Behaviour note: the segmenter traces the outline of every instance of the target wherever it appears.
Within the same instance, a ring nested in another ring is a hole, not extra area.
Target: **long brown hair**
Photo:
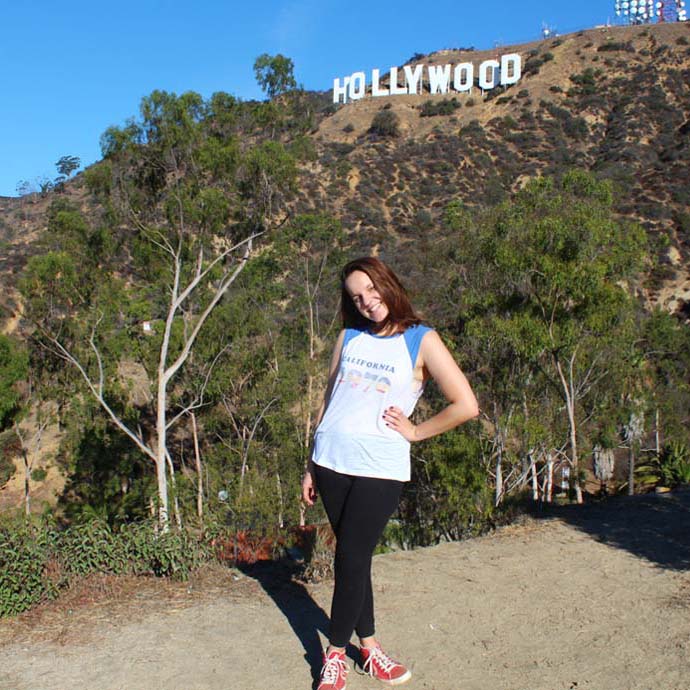
[[[385,330],[390,326],[394,326],[396,331],[403,331],[413,325],[419,324],[421,320],[412,307],[404,287],[394,272],[383,262],[379,259],[374,257],[362,257],[349,262],[341,271],[341,313],[344,327],[370,331],[375,333]],[[362,315],[356,307],[345,286],[345,282],[349,275],[355,271],[361,271],[368,275],[389,311],[388,317],[380,323],[373,322]]]

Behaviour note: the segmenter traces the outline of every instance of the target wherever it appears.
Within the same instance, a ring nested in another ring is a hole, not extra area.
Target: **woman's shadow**
[[[309,665],[316,686],[323,662],[322,645],[319,633],[327,640],[329,625],[329,619],[326,613],[314,600],[304,584],[295,579],[301,571],[298,565],[285,559],[280,561],[261,561],[251,565],[237,565],[238,569],[247,576],[256,580],[273,600],[285,617],[304,648],[304,658]],[[354,648],[348,648],[348,654],[355,658]]]

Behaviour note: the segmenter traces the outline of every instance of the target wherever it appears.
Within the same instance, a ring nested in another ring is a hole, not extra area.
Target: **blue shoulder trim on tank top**
[[[410,357],[413,370],[414,369],[421,344],[422,339],[426,333],[433,329],[429,327],[420,324],[411,327],[404,331],[404,338]]]
[[[344,349],[348,342],[361,333],[362,331],[352,328],[346,328],[342,348]]]

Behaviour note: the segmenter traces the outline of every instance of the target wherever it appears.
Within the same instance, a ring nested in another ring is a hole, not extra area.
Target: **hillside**
[[[660,241],[651,294],[671,310],[681,309],[690,296],[687,262],[690,253],[690,30],[686,24],[665,25],[594,29],[534,43],[473,52],[444,50],[421,60],[426,64],[475,62],[517,51],[523,58],[523,77],[517,85],[488,91],[484,98],[476,87],[471,94],[423,95],[365,99],[347,104],[322,121],[314,137],[319,146],[319,160],[306,174],[300,201],[307,207],[331,209],[343,218],[344,226],[366,234],[369,244],[393,237],[404,242],[435,232],[442,209],[454,198],[470,205],[494,204],[522,185],[527,176],[556,174],[569,166],[585,167],[615,182],[617,212],[642,223],[652,236],[669,238],[668,248]],[[383,137],[368,132],[375,114],[388,107],[399,119],[399,136]],[[454,99],[456,107],[451,114],[422,117],[425,103],[439,104]]]
[[[176,410],[222,347],[230,352],[220,365],[224,379],[200,414],[201,444],[214,469],[207,500],[230,488],[240,495],[251,439],[261,490],[269,497],[258,519],[283,521],[283,483],[297,483],[316,398],[336,319],[336,291],[311,292],[315,270],[321,285],[333,285],[344,254],[380,253],[411,283],[415,304],[455,342],[459,360],[480,378],[483,354],[463,336],[465,317],[455,302],[445,314],[433,310],[448,276],[463,268],[461,258],[435,286],[427,273],[435,244],[462,245],[462,228],[452,231],[442,217],[451,201],[477,213],[497,206],[537,175],[560,177],[571,168],[583,168],[613,183],[615,217],[645,226],[651,246],[639,294],[686,322],[690,314],[690,27],[687,23],[594,29],[517,46],[502,46],[489,50],[447,50],[411,58],[407,65],[477,64],[514,52],[522,57],[522,76],[519,83],[482,92],[370,97],[334,106],[330,93],[289,92],[272,102],[241,102],[226,94],[215,94],[207,101],[193,92],[177,95],[158,91],[143,99],[140,118],[105,132],[105,158],[52,192],[0,199],[0,303],[3,332],[26,336],[31,328],[16,288],[32,255],[43,257],[34,266],[34,310],[49,332],[63,334],[96,372],[91,337],[102,325],[100,346],[109,353],[104,380],[123,414],[130,414],[143,439],[156,436],[154,395],[131,400],[132,380],[120,376],[120,364],[133,364],[147,392],[156,379],[156,339],[144,334],[143,324],[165,324],[170,272],[157,231],[189,241],[186,257],[209,254],[256,231],[265,234],[242,289],[226,299],[189,378],[171,385],[169,411]],[[74,480],[65,487],[50,474],[37,491],[37,503],[56,492],[79,507],[96,505],[117,520],[148,512],[150,466],[85,403],[81,397],[83,381],[39,338],[32,340],[32,357],[57,403],[62,436],[55,433],[42,451]],[[603,433],[617,434],[636,397],[626,393],[616,397],[616,429],[602,430],[613,418],[603,385],[597,399],[582,405],[584,457]],[[669,433],[685,434],[687,408],[675,382],[683,380],[685,363],[674,362],[654,370],[668,400]],[[188,510],[194,493],[192,431],[185,416],[174,436],[174,469],[185,485]],[[535,388],[533,412],[554,434],[542,447],[565,448],[558,390],[545,396]],[[0,495],[0,507],[21,506],[22,481],[18,472]],[[196,302],[175,317],[178,338],[200,312]],[[494,382],[483,383],[485,401],[494,401]],[[305,213],[323,214],[317,220],[292,222]],[[294,497],[285,500],[295,520],[299,510]],[[514,451],[511,461],[517,469],[525,448]],[[279,401],[264,418],[267,401]]]
[[[389,249],[435,232],[441,213],[449,201],[457,199],[470,206],[493,205],[521,186],[525,179],[538,174],[551,175],[573,166],[590,169],[615,183],[617,212],[637,221],[659,239],[650,296],[672,311],[682,310],[690,295],[690,277],[687,266],[690,244],[690,25],[678,23],[640,26],[598,28],[536,42],[481,51],[445,50],[412,60],[407,64],[439,65],[469,61],[476,63],[512,52],[521,54],[523,73],[518,84],[485,92],[475,87],[470,94],[449,93],[364,99],[337,106],[326,106],[330,92],[321,97],[317,125],[310,135],[316,147],[316,158],[301,165],[296,211],[319,209],[334,213],[365,249],[384,242]],[[31,195],[22,199],[0,198],[0,280],[3,285],[3,305],[12,309],[12,280],[44,227],[50,200]],[[389,110],[397,120],[398,133],[390,137],[370,132],[372,121],[381,110]],[[67,185],[66,194],[81,204],[89,202],[78,177]]]

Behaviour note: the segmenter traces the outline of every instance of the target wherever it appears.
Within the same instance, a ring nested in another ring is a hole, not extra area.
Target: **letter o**
[[[356,72],[351,75],[349,86],[349,95],[350,99],[355,100],[361,99],[365,96],[366,88],[366,78],[364,72]]]
[[[484,90],[492,90],[499,82],[499,78],[498,78],[500,67],[498,60],[487,60],[481,63],[479,73],[479,86]],[[491,78],[490,80],[486,77],[490,69],[491,71]]]
[[[455,91],[462,92],[471,91],[474,79],[474,67],[472,63],[462,63],[455,66],[454,71],[454,76],[453,87]]]

